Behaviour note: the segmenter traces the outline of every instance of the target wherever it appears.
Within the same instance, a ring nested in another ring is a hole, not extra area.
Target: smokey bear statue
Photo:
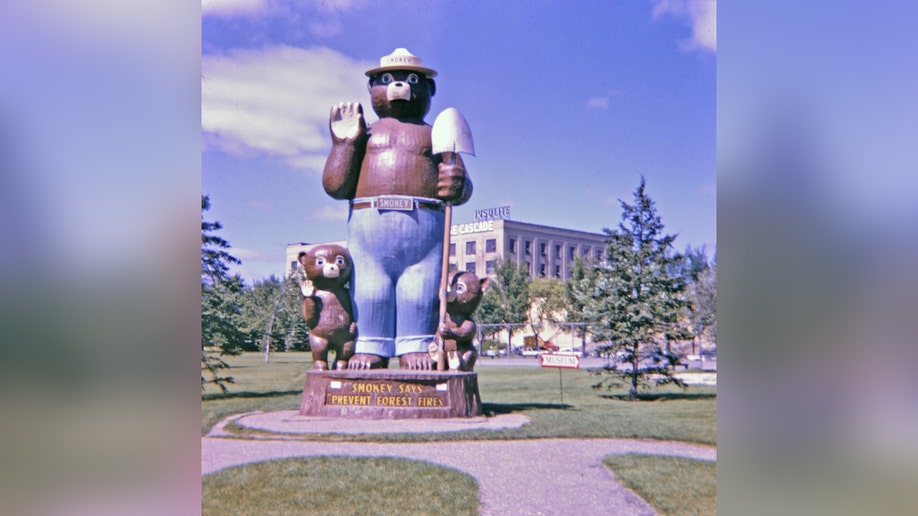
[[[436,366],[427,350],[435,339],[439,318],[438,290],[441,275],[446,203],[463,204],[470,198],[473,188],[459,153],[432,154],[431,128],[424,120],[436,90],[434,70],[424,67],[421,60],[402,47],[380,60],[380,66],[366,72],[373,109],[380,119],[368,128],[360,103],[341,103],[331,108],[330,123],[332,146],[323,171],[323,187],[332,198],[349,200],[348,249],[355,260],[351,290],[356,318],[360,326],[354,357],[349,362],[349,369],[370,369],[387,367],[390,357],[398,356],[401,369],[433,370]]]
[[[346,369],[350,358],[354,353],[357,326],[354,320],[350,295],[346,287],[351,277],[352,261],[347,249],[337,245],[327,244],[317,246],[306,252],[299,253],[298,260],[305,272],[306,280],[301,283],[301,289],[304,296],[303,313],[309,331],[309,339],[315,370],[329,370],[328,355],[331,350],[335,352],[335,359],[334,369]]]
[[[472,371],[478,356],[473,343],[477,327],[471,316],[480,304],[483,294],[489,286],[489,278],[479,280],[474,273],[453,271],[449,278],[449,288],[446,321],[439,326],[439,334],[443,341],[443,348],[446,353],[446,361],[450,371]]]

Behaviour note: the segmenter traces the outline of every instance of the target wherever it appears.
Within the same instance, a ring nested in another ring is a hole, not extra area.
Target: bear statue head
[[[317,289],[328,290],[346,285],[350,278],[352,267],[352,260],[348,250],[341,246],[333,244],[318,245],[307,252],[300,252],[297,259],[302,266],[306,276]]]
[[[454,315],[460,315],[469,316],[478,308],[484,293],[489,288],[489,278],[480,279],[473,273],[469,272],[452,271],[448,279],[449,285],[449,290],[447,306],[447,313]]]
[[[431,98],[435,93],[436,88],[434,80],[426,77],[416,72],[404,70],[394,70],[380,73],[370,77],[369,86],[373,109],[380,118],[390,117],[403,121],[423,121],[431,106]]]
[[[424,67],[422,61],[404,48],[399,48],[380,59],[380,66],[365,72],[369,79],[368,87],[371,97],[373,109],[380,118],[390,117],[407,122],[422,122],[430,108],[431,98],[435,93],[436,87],[433,77],[437,74],[434,70]]]

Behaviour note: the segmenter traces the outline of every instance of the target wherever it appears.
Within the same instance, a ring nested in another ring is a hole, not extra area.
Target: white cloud
[[[285,159],[292,166],[320,171],[330,144],[328,133],[328,116],[332,105],[344,101],[361,101],[370,113],[364,71],[372,67],[375,63],[358,61],[327,48],[317,47],[306,49],[281,45],[257,50],[238,50],[222,55],[211,55],[202,57],[202,129],[208,146],[216,145],[229,152],[240,154],[255,152]]]
[[[261,13],[268,7],[269,0],[201,0],[201,10],[202,16],[208,15],[229,17],[230,16],[249,15]]]
[[[260,250],[238,247],[233,246],[230,250],[230,253],[244,262],[248,260],[254,260],[259,261],[273,258],[273,256]]]
[[[334,13],[338,13],[360,8],[367,4],[367,0],[315,0],[315,4],[318,9],[327,12]]]
[[[330,14],[339,14],[343,12],[358,9],[366,5],[366,0],[314,0],[310,1],[296,0],[201,0],[201,16],[233,17],[238,16],[255,16],[281,13],[293,9],[300,10],[304,8],[312,8],[319,13]]]
[[[327,39],[339,35],[343,32],[343,27],[340,22],[333,20],[326,20],[318,22],[313,22],[308,25],[308,29],[310,33],[318,38]]]
[[[652,13],[653,19],[668,15],[687,22],[691,27],[692,31],[692,37],[681,42],[682,48],[687,51],[696,50],[716,52],[716,0],[656,0]]]
[[[610,100],[609,97],[593,97],[587,100],[587,108],[594,110],[604,110],[608,108]]]

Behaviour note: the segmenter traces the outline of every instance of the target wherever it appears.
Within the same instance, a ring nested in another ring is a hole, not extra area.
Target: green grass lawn
[[[561,370],[564,406],[559,391],[559,370],[528,367],[484,367],[477,368],[480,392],[486,414],[518,413],[531,417],[531,423],[520,428],[495,431],[477,430],[439,434],[403,434],[334,436],[336,440],[400,442],[471,439],[514,439],[560,437],[583,438],[642,438],[716,444],[716,388],[693,386],[686,391],[671,387],[649,392],[644,401],[630,402],[616,398],[626,393],[625,389],[619,392],[596,391],[590,387],[597,379],[582,370]],[[232,367],[228,372],[236,381],[225,395],[211,386],[202,396],[202,433],[206,433],[213,424],[230,415],[252,411],[294,410],[298,408],[306,371],[312,367],[309,353],[275,353],[268,364],[264,364],[262,354],[248,353],[238,357],[226,357]]]
[[[435,514],[470,515],[478,513],[478,483],[473,477],[455,470],[420,461],[390,458],[339,457],[315,457],[290,459],[244,465],[215,472],[202,478],[202,515],[277,515],[300,514],[323,515],[411,514]]]
[[[524,367],[481,367],[477,368],[480,392],[486,415],[517,413],[531,417],[531,423],[521,428],[496,431],[481,430],[435,434],[408,434],[308,436],[312,439],[397,442],[483,439],[572,438],[648,438],[716,445],[716,388],[692,386],[686,392],[674,387],[648,392],[639,403],[620,400],[628,391],[596,391],[590,387],[597,379],[582,370],[565,370]],[[304,459],[292,459],[235,467],[208,475],[203,480],[203,514],[368,514],[391,513],[422,514],[476,514],[478,509],[478,486],[474,479],[456,471],[421,462],[398,459],[323,457]],[[224,417],[252,411],[297,410],[306,373],[312,366],[310,353],[276,353],[266,365],[260,353],[250,353],[237,357],[225,357],[236,381],[225,394],[210,385],[202,396],[202,435]],[[715,464],[668,457],[627,455],[606,457],[605,462],[624,483],[663,514],[715,514]],[[461,486],[444,492],[424,489],[420,502],[399,491],[401,485]],[[376,486],[376,476],[399,480],[391,485]],[[559,389],[559,374],[563,383],[563,406]],[[232,426],[227,429],[245,434],[247,430]],[[386,475],[372,474],[382,468]],[[353,496],[354,491],[369,495]]]
[[[619,481],[644,499],[659,513],[670,515],[716,515],[716,463],[676,457],[636,454],[606,456],[603,463],[612,470]]]

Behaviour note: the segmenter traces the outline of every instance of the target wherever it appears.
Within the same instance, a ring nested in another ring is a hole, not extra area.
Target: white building
[[[577,257],[593,260],[605,259],[606,235],[507,220],[483,220],[470,223],[452,225],[449,262],[451,270],[459,269],[476,273],[480,277],[493,273],[497,260],[510,260],[528,269],[531,276],[552,276],[561,279],[568,279]],[[302,242],[288,245],[286,251],[287,275],[296,270],[298,253],[306,251],[319,243],[313,244]],[[335,241],[338,245],[346,246],[346,241]]]

